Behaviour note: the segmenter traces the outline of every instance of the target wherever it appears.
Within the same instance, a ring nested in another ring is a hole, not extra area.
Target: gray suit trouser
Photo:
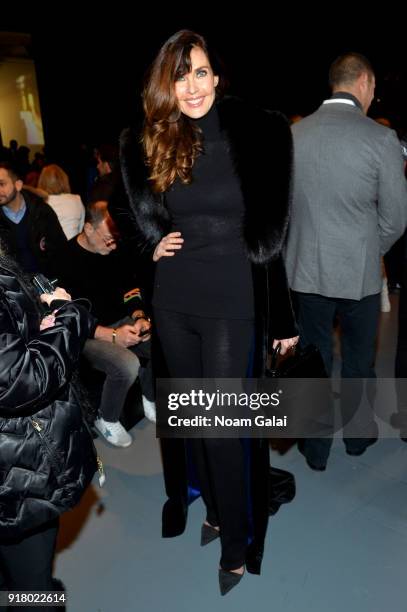
[[[94,368],[106,374],[101,397],[99,412],[103,419],[109,422],[114,422],[118,421],[122,412],[128,392],[138,376],[142,393],[149,401],[154,401],[154,388],[151,361],[151,340],[137,344],[128,348],[123,347],[117,344],[95,339],[87,339],[82,353]],[[135,322],[126,318],[108,326],[114,328],[126,323]]]

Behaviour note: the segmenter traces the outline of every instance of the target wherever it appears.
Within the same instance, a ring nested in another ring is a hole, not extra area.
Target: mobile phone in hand
[[[50,294],[54,292],[57,283],[57,279],[51,281],[42,274],[38,273],[32,277],[32,282],[37,291],[39,295],[47,293]]]

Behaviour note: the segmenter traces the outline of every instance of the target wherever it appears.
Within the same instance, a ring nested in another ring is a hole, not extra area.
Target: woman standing
[[[122,136],[122,172],[138,234],[157,263],[153,295],[154,317],[158,338],[170,376],[180,378],[239,378],[262,374],[272,339],[281,341],[283,353],[298,342],[281,255],[287,226],[291,154],[290,130],[284,117],[277,113],[266,113],[233,98],[221,98],[222,78],[202,36],[189,31],[179,31],[164,44],[153,64],[143,95],[145,116],[141,152],[137,135],[127,130]],[[268,444],[260,440],[250,440],[250,477],[246,478],[244,443],[240,439],[192,440],[188,443],[207,513],[202,529],[201,543],[205,544],[220,535],[222,551],[219,574],[221,593],[225,593],[238,583],[246,567],[253,573],[259,573],[267,524]],[[186,442],[180,440],[163,440],[164,469],[168,499],[163,511],[163,535],[181,534],[185,527],[188,491]]]
[[[60,287],[52,293],[41,294],[41,301],[51,307],[53,313],[41,320],[38,300],[17,265],[3,254],[0,244],[0,525],[0,578],[9,590],[50,591],[55,590],[52,578],[52,565],[58,525],[58,516],[76,504],[95,473],[96,460],[91,436],[83,421],[81,409],[70,381],[72,371],[79,357],[80,352],[93,324],[84,308],[70,301],[70,296]]]

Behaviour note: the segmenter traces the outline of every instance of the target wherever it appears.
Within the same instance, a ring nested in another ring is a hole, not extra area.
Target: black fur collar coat
[[[239,178],[246,209],[244,224],[244,236],[249,259],[256,264],[266,264],[280,253],[287,229],[292,150],[292,143],[290,129],[283,115],[250,108],[240,100],[232,98],[226,98],[218,102],[220,126],[230,144],[230,150],[236,173]],[[147,185],[147,170],[143,162],[138,141],[140,136],[128,129],[121,134],[121,156],[123,177],[131,208],[144,240],[143,246],[154,248],[164,235],[171,230],[171,219],[162,196],[152,194]]]
[[[288,226],[292,161],[292,142],[290,129],[284,116],[277,112],[269,112],[255,108],[238,99],[227,97],[217,102],[221,129],[225,134],[230,146],[230,151],[236,173],[239,179],[245,204],[244,237],[248,257],[253,265],[253,271],[257,336],[254,374],[259,375],[263,374],[270,341],[275,338],[286,338],[295,336],[297,331],[293,316],[284,267],[281,254]],[[144,163],[139,131],[127,129],[122,132],[120,144],[122,177],[129,207],[126,211],[114,204],[111,209],[121,231],[136,238],[140,250],[150,254],[162,237],[171,231],[171,217],[162,194],[152,194],[148,184],[148,172]]]

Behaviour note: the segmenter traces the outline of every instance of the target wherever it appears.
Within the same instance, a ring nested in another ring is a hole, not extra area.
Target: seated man
[[[94,425],[104,438],[115,446],[128,447],[133,440],[119,421],[128,391],[138,375],[140,381],[144,411],[147,418],[155,422],[155,410],[153,384],[150,357],[150,322],[144,311],[140,291],[134,284],[134,274],[128,270],[129,263],[120,252],[115,239],[116,231],[105,202],[97,202],[88,206],[83,231],[68,242],[60,266],[59,282],[70,292],[73,298],[86,298],[91,302],[92,312],[98,320],[94,338],[86,341],[83,353],[93,366],[106,374],[99,410],[99,416]],[[141,367],[139,357],[148,363],[145,367]]]
[[[34,274],[40,272],[51,278],[55,275],[55,263],[57,254],[66,245],[66,238],[57,216],[51,207],[41,198],[23,188],[23,183],[16,170],[8,163],[0,162],[0,238],[7,253],[15,258],[26,274]]]

